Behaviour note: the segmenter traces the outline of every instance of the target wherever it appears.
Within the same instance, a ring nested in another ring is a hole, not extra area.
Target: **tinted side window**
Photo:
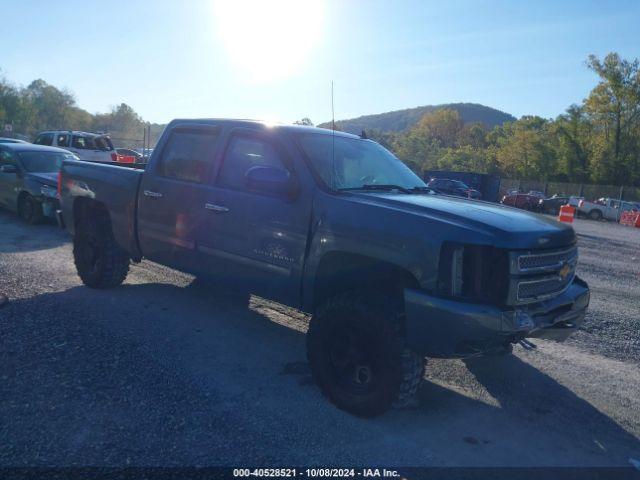
[[[64,147],[68,147],[69,145],[69,135],[67,134],[58,134],[57,137],[57,146]]]
[[[84,136],[74,135],[72,138],[72,147],[80,149],[84,149],[88,148],[87,144],[87,140]]]
[[[247,170],[254,166],[270,166],[280,168],[285,168],[276,150],[269,142],[256,138],[240,136],[236,136],[231,141],[227,150],[219,175],[218,182],[221,186],[238,189],[245,189],[245,174]]]
[[[39,135],[36,139],[34,143],[36,144],[43,145],[51,146],[53,142],[53,133],[44,133]]]
[[[177,130],[172,132],[160,158],[157,170],[159,175],[180,180],[202,183],[206,182],[209,169],[212,163],[215,150],[215,145],[218,138],[218,132],[211,130],[205,131],[183,130]]]

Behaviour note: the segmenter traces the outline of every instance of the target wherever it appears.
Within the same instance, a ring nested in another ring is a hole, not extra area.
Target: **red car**
[[[529,194],[519,194],[512,194],[503,196],[501,203],[505,205],[511,206],[522,209],[532,211],[537,211],[539,208],[539,202],[540,198],[537,196]]]

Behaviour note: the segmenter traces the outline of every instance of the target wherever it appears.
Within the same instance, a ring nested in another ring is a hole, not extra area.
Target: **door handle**
[[[205,203],[205,209],[213,211],[219,213],[224,213],[229,211],[229,208],[225,207],[225,206],[208,203]]]
[[[148,190],[144,190],[143,193],[145,196],[155,198],[159,198],[163,196],[163,194],[161,193]]]

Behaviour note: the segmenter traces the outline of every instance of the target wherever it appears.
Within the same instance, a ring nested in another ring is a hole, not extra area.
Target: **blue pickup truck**
[[[533,336],[562,340],[578,329],[589,303],[589,286],[576,276],[577,249],[574,229],[554,220],[505,206],[437,194],[390,152],[371,140],[330,130],[238,120],[173,120],[166,128],[145,169],[65,160],[61,169],[59,221],[73,234],[73,254],[80,279],[91,288],[113,288],[125,281],[130,263],[146,259],[200,276],[209,276],[312,314],[306,346],[313,376],[323,393],[340,408],[361,416],[376,416],[392,406],[410,403],[424,374],[425,357],[461,358],[485,354],[508,354],[514,344]]]

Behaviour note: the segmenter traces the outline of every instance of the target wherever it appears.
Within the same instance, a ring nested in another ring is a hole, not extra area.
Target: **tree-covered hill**
[[[399,132],[407,130],[417,124],[424,115],[441,109],[456,110],[465,123],[482,123],[486,129],[490,130],[507,122],[516,121],[515,117],[511,115],[493,108],[473,103],[451,103],[453,104],[430,105],[358,117],[353,119],[340,120],[335,123],[341,130],[351,133],[359,134],[363,130],[374,130],[386,132]],[[318,126],[331,128],[331,123],[327,122]]]

